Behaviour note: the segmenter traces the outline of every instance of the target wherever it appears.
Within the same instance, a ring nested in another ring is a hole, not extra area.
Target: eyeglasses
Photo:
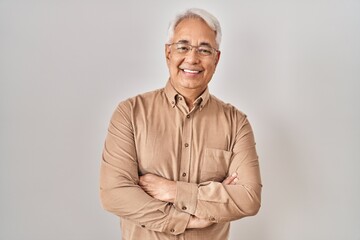
[[[203,56],[205,56],[203,57],[214,55],[212,54],[216,53],[220,51],[207,45],[193,46],[187,43],[178,42],[176,43],[166,44],[169,46],[174,46],[177,53],[180,54],[185,55],[190,52],[191,52],[194,47],[195,50],[197,54],[198,52],[199,56]]]

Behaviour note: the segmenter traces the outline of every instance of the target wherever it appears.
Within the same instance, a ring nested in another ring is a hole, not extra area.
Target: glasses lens
[[[191,44],[185,43],[174,43],[173,45],[175,48],[177,52],[177,53],[182,54],[186,54],[191,51],[193,47],[196,48],[196,52],[201,56],[209,56],[213,54],[215,50],[212,47],[204,45],[205,46],[199,46],[197,47],[189,45]]]
[[[199,54],[204,56],[208,56],[214,53],[212,52],[214,51],[211,47],[205,46],[201,46],[199,47],[198,48],[198,52]]]
[[[190,51],[191,49],[190,45],[185,43],[177,43],[175,44],[176,50],[179,53],[186,53]]]

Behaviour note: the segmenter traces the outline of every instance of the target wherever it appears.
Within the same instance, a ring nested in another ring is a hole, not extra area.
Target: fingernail
[[[235,183],[237,183],[239,181],[238,178],[236,178],[232,181]]]
[[[235,172],[234,173],[233,172],[231,176],[233,177],[236,177],[237,175],[237,173]]]

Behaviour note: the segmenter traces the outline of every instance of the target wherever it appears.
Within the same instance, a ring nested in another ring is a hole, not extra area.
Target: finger
[[[143,177],[140,177],[139,180],[138,184],[141,186],[145,186],[146,184],[146,182]]]
[[[238,182],[238,178],[236,177],[234,178],[232,178],[231,182],[230,182],[227,184],[225,185],[234,185]]]
[[[231,176],[228,177],[224,180],[223,180],[222,184],[227,185],[229,185],[232,181],[233,180]]]
[[[235,185],[239,180],[237,177],[230,183],[233,185]]]
[[[234,173],[226,178],[222,183],[226,185],[232,184],[235,179],[237,179],[237,174],[235,171]]]
[[[139,176],[139,182],[146,183],[146,182],[150,182],[152,180],[152,176],[154,175],[147,173],[149,174],[146,174]]]

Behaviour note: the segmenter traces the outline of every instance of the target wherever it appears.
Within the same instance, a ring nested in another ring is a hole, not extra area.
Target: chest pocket
[[[232,154],[232,152],[227,151],[218,149],[210,148],[206,148],[203,156],[200,171],[200,182],[211,181],[222,182],[227,176],[231,158]]]

